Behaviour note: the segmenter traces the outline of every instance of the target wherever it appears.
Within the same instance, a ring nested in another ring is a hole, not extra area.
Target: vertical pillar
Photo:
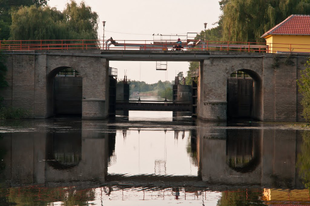
[[[47,56],[43,54],[37,56],[35,64],[34,83],[34,117],[37,118],[46,118],[48,117],[47,104],[47,77],[46,73],[47,67]]]
[[[78,71],[83,71],[82,75],[83,77],[83,86],[82,115],[82,119],[106,119],[108,116],[108,106],[109,108],[108,101],[108,85],[109,81],[108,76],[108,62],[106,59],[90,58],[86,58],[82,60],[86,63],[83,65],[87,65],[87,69],[83,68],[78,69]]]
[[[227,118],[227,77],[225,69],[220,69],[221,65],[213,63],[213,59],[210,58],[203,61],[202,67],[200,72],[199,83],[200,88],[199,91],[199,99],[198,118],[211,121],[225,121]]]

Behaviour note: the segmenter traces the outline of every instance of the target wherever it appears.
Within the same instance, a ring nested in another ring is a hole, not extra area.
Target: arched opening
[[[259,135],[259,130],[242,130],[227,130],[226,149],[226,163],[229,167],[238,172],[245,173],[253,171],[257,168],[260,163],[260,154],[261,156],[260,149],[261,147]]]
[[[69,67],[58,67],[51,72],[48,77],[48,92],[49,96],[48,97],[48,116],[76,116],[81,117],[82,113],[82,78],[77,70]]]
[[[46,157],[48,161],[47,161],[49,165],[58,170],[63,170],[72,168],[78,165],[80,162],[82,158],[82,144],[81,133],[79,132],[54,132],[47,140]]]
[[[227,120],[244,119],[252,119],[261,120],[261,116],[262,116],[261,112],[262,96],[262,86],[261,79],[258,74],[251,70],[241,69],[230,74],[230,75],[227,81]]]

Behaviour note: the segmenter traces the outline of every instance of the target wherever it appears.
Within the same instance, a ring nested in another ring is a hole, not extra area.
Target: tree
[[[302,113],[305,120],[309,122],[310,120],[310,60],[308,60],[306,64],[306,66],[305,70],[301,71],[301,76],[297,81],[300,94],[301,93],[303,97],[301,101],[301,103],[303,107],[303,111]]]
[[[301,177],[306,188],[310,189],[310,132],[308,131],[304,131],[302,135],[303,137],[303,141],[301,147],[301,151],[299,155],[298,153],[297,166],[299,170],[299,176]]]
[[[22,7],[18,10],[12,14],[11,38],[11,39],[22,40],[46,39],[55,39],[60,38],[66,32],[63,30],[60,22],[63,20],[63,16],[54,9],[50,9],[49,7],[42,8],[44,7],[29,6],[31,7]],[[61,29],[64,33],[60,32]]]
[[[34,5],[38,7],[42,6],[46,6],[48,0],[0,0],[0,40],[7,39],[9,39],[10,35],[10,27],[12,22],[11,15],[12,11],[17,10],[18,10],[20,6],[29,6]]]
[[[190,62],[189,70],[187,72],[186,81],[186,85],[191,85],[194,77],[194,74],[198,71],[199,67],[199,62]]]
[[[84,1],[80,3],[80,7],[78,7],[75,1],[71,1],[70,5],[69,3],[68,3],[66,8],[63,13],[64,14],[66,19],[65,20],[66,25],[68,25],[68,28],[67,28],[71,38],[82,39],[97,39],[97,34],[98,24],[97,22],[98,16],[96,12],[92,12],[91,7],[85,5]]]
[[[54,8],[46,7],[38,7],[34,6],[26,7],[22,7],[18,10],[12,13],[11,39],[22,40],[49,39],[97,39],[97,32],[98,24],[97,22],[98,16],[96,12],[92,12],[90,7],[86,6],[84,2],[82,2],[79,7],[73,0],[71,3],[68,3],[66,8],[62,13]]]
[[[259,37],[267,31],[277,24],[279,23],[292,14],[308,14],[310,11],[310,4],[309,0],[240,0],[223,0],[219,2],[223,12],[221,18],[223,29],[223,40],[228,41],[255,42],[259,42],[264,40]]]

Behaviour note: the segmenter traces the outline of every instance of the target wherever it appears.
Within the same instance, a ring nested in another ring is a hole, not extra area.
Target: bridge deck
[[[192,104],[188,102],[178,102],[164,101],[166,102],[152,101],[149,102],[145,101],[132,101],[128,102],[117,102],[116,105],[116,110],[133,110],[152,111],[191,111],[192,109]]]

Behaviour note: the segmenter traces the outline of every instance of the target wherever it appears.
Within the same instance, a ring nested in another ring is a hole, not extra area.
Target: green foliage
[[[309,0],[239,0],[223,0],[219,3],[223,11],[220,22],[222,23],[223,31],[223,40],[227,41],[258,42],[264,41],[260,37],[267,31],[285,19],[292,14],[310,14],[310,4]]]
[[[299,170],[299,175],[302,179],[304,183],[305,186],[309,189],[310,189],[310,131],[304,131],[303,134],[303,142],[301,146],[301,152],[302,153],[298,154],[297,162],[297,166]]]
[[[310,120],[310,60],[308,60],[306,64],[306,66],[305,70],[301,71],[301,75],[297,82],[299,90],[303,97],[301,101],[301,103],[303,107],[303,111],[302,113],[305,120],[309,122]]]
[[[187,72],[186,81],[186,85],[191,85],[193,80],[193,74],[196,73],[199,68],[200,65],[199,64],[201,63],[197,62],[190,62],[189,70]]]
[[[264,202],[261,200],[260,199],[261,196],[263,191],[262,190],[254,189],[240,189],[236,191],[228,191],[222,192],[222,196],[220,200],[218,201],[217,206],[241,206],[239,205],[248,206],[252,205],[261,206],[265,206]]]
[[[43,6],[47,5],[47,0],[0,0],[0,40],[9,39],[10,35],[10,27],[12,23],[11,15],[12,11],[19,10],[17,9],[21,6],[29,6],[34,5],[37,7]]]
[[[168,88],[163,88],[159,90],[158,91],[158,96],[162,98],[172,100],[173,98],[173,92],[171,87],[166,87]]]
[[[95,198],[95,190],[91,189],[78,190],[70,187],[64,188],[48,188],[33,186],[31,187],[15,187],[9,188],[8,195],[8,199],[10,203],[14,203],[14,205],[48,205],[49,202],[53,202],[60,201],[64,202],[64,205],[71,206],[80,206],[87,205],[87,201],[93,201]]]
[[[156,94],[161,97],[164,98],[172,99],[172,86],[171,82],[167,81],[163,82],[159,80],[157,83],[152,84],[148,84],[143,81],[142,82],[138,81],[130,81],[129,84],[130,95],[134,95],[132,94],[137,93],[143,94],[142,93]]]
[[[202,31],[196,36],[196,40],[201,39],[199,40],[212,41],[221,41],[222,39],[222,26],[223,25],[219,24],[220,25],[214,28],[203,31]]]
[[[130,95],[132,95],[134,93],[146,92],[155,90],[155,86],[157,85],[153,84],[147,84],[143,81],[130,81],[129,84]]]
[[[72,0],[70,4],[68,3],[66,8],[63,13],[65,15],[66,19],[66,25],[68,25],[68,29],[70,33],[70,37],[72,38],[81,39],[97,39],[97,33],[98,25],[97,21],[98,17],[97,13],[92,11],[90,7],[86,6],[84,2],[82,2],[78,8],[77,3],[73,1]]]
[[[7,107],[2,106],[1,108],[0,106],[0,119],[19,119],[28,118],[30,115],[28,111],[24,109],[19,108]]]
[[[18,10],[12,13],[11,39],[22,40],[49,39],[97,39],[97,34],[98,24],[97,22],[98,16],[96,12],[92,12],[90,7],[86,6],[84,2],[82,2],[79,7],[74,0],[70,2],[72,3],[68,3],[66,8],[62,13],[54,8],[46,7],[38,7],[34,6],[26,7],[22,7]]]

